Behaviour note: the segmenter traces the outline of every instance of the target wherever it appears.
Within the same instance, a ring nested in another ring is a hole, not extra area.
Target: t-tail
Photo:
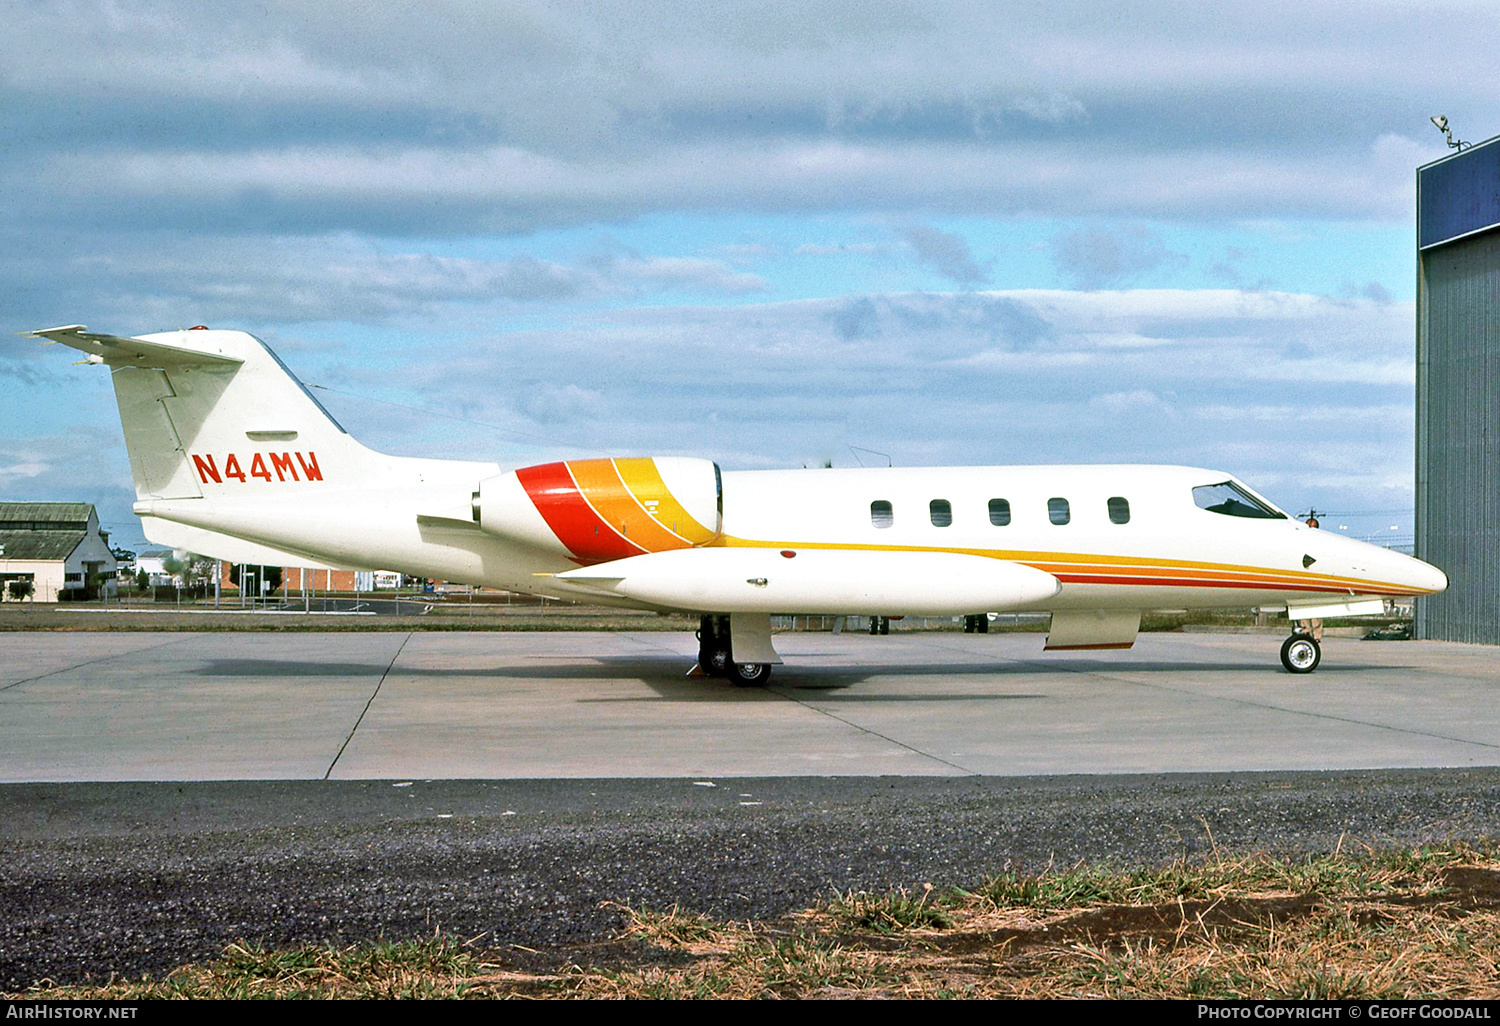
[[[394,457],[373,451],[352,438],[264,343],[246,332],[197,328],[127,338],[90,332],[77,324],[29,333],[87,353],[85,362],[108,365],[116,394],[144,533],[150,541],[236,561],[321,568],[361,568],[383,563],[361,538],[383,514],[418,502],[434,515],[466,519],[474,481],[499,469],[491,465]],[[344,524],[335,537],[309,529],[305,512],[322,506]]]

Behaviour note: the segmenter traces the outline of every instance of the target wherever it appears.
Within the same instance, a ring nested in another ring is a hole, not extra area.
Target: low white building
[[[151,586],[170,586],[181,583],[179,576],[167,571],[166,564],[174,555],[173,550],[151,550],[138,553],[136,559],[136,569],[145,572],[148,578],[147,583]]]
[[[0,502],[0,601],[58,601],[64,592],[83,593],[92,580],[96,587],[111,588],[119,566],[108,545],[108,534],[101,531],[94,507],[89,503],[51,502]]]

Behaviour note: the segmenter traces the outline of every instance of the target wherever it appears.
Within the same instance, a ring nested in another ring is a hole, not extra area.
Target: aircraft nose
[[[1449,580],[1445,572],[1434,566],[1423,562],[1422,567],[1426,575],[1426,582],[1421,585],[1431,593],[1438,593],[1446,590]]]
[[[1404,576],[1412,587],[1424,593],[1435,594],[1443,591],[1447,588],[1449,581],[1446,573],[1435,566],[1415,558],[1407,557]]]

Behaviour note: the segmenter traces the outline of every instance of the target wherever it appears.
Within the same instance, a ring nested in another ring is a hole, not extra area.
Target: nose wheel
[[[1285,640],[1282,646],[1280,655],[1283,665],[1288,672],[1295,674],[1305,674],[1314,671],[1321,660],[1321,648],[1319,642],[1307,634],[1295,633]]]

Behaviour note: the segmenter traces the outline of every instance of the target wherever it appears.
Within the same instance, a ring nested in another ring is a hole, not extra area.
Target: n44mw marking
[[[212,455],[190,454],[201,483],[222,483],[226,479],[247,483],[252,478],[258,478],[266,482],[277,481],[322,481],[323,477],[314,451],[303,452],[288,453],[253,453],[248,460],[248,473],[237,454],[231,453],[225,459],[221,471]]]

